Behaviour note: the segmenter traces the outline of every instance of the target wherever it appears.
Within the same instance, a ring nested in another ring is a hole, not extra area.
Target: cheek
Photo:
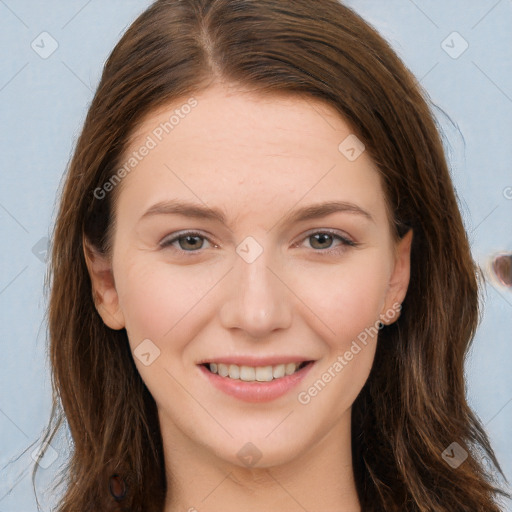
[[[361,258],[358,265],[341,266],[328,276],[317,276],[316,287],[311,280],[304,280],[304,292],[309,289],[307,303],[316,304],[315,312],[328,327],[322,327],[322,336],[326,350],[325,355],[319,363],[315,373],[305,380],[297,396],[298,402],[303,405],[311,416],[322,417],[326,415],[330,418],[326,425],[331,425],[337,422],[352,405],[369,376],[374,359],[379,330],[379,314],[384,303],[387,286],[387,267],[379,263],[378,259]]]
[[[152,261],[149,264],[141,261],[135,261],[122,266],[119,273],[121,277],[116,282],[120,305],[124,314],[128,336],[131,344],[136,345],[146,337],[159,343],[174,330],[176,332],[189,323],[197,307],[217,281],[208,269],[199,269],[191,267],[173,268],[169,265]]]
[[[147,337],[159,345],[171,335],[174,341],[173,348],[178,349],[177,340],[182,339],[181,334],[184,328],[187,332],[183,342],[193,337],[194,331],[201,328],[204,309],[223,288],[222,279],[226,269],[217,268],[214,272],[208,265],[194,265],[177,267],[145,258],[125,258],[119,262],[116,283],[121,308],[124,314],[130,345],[135,346]],[[293,292],[300,300],[296,307],[302,310],[304,304],[308,307],[300,314],[309,321],[311,327],[330,345],[341,349],[367,327],[375,323],[381,310],[387,285],[387,268],[377,251],[368,250],[355,255],[338,265],[315,264],[283,270],[285,281],[293,284]]]
[[[324,339],[334,348],[342,349],[368,327],[375,325],[384,304],[388,281],[388,267],[376,257],[369,253],[344,264],[323,269],[317,268],[315,272],[304,271],[301,278],[300,294],[316,318],[321,320],[324,325],[322,330],[325,334]]]

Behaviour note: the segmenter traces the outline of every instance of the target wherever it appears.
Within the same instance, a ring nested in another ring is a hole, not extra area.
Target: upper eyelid
[[[187,230],[183,231],[179,231],[165,236],[159,243],[160,245],[167,244],[174,242],[179,239],[183,237],[190,236],[195,236],[203,238],[217,245],[212,241],[210,236],[201,233],[197,231],[191,230]]]
[[[324,228],[322,229],[315,229],[307,231],[305,234],[301,235],[301,241],[308,237],[318,233],[327,234],[340,237],[341,238],[351,242],[356,243],[352,236],[348,235],[348,234],[341,230],[337,230],[332,228]]]

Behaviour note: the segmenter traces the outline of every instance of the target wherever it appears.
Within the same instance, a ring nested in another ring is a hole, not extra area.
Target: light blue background
[[[0,254],[0,512],[36,510],[28,469],[32,461],[28,452],[15,460],[28,445],[37,440],[49,417],[51,392],[46,354],[45,298],[43,292],[45,265],[32,249],[47,235],[55,214],[55,197],[105,60],[125,28],[150,2],[146,0],[45,0],[0,0],[0,177],[0,224],[2,244]],[[507,199],[505,191],[512,186],[512,0],[434,0],[427,2],[404,0],[352,0],[348,2],[389,41],[428,92],[433,101],[458,125],[467,145],[442,113],[438,117],[445,134],[452,170],[474,256],[484,269],[495,252],[512,250],[512,199]],[[485,426],[508,478],[512,481],[512,372],[512,292],[491,282],[487,286],[484,315],[467,364],[468,400]],[[33,40],[43,31],[50,33],[60,46],[49,58],[43,59],[30,47]],[[441,42],[456,30],[470,46],[458,59],[452,58],[442,49]],[[66,438],[53,442],[59,462],[41,471],[42,484],[54,478],[56,468],[65,458]],[[49,510],[43,495],[40,502]]]

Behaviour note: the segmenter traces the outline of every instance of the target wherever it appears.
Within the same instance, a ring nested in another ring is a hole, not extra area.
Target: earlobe
[[[389,325],[396,321],[400,315],[401,305],[406,295],[410,279],[410,261],[413,233],[411,228],[397,244],[395,252],[395,261],[393,271],[390,279],[386,296],[384,311],[381,312],[381,320],[385,325]]]
[[[118,296],[115,286],[114,278],[110,259],[93,247],[84,236],[83,241],[84,257],[91,281],[93,298],[96,309],[106,325],[112,329],[118,330],[125,327],[124,316],[120,308]]]

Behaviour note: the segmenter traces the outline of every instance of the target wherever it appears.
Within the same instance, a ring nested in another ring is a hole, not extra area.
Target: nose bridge
[[[280,267],[273,251],[265,249],[254,237],[248,237],[235,248],[237,253],[231,278],[233,282],[230,293],[221,309],[221,319],[225,328],[238,328],[243,330],[253,337],[263,337],[275,329],[288,327],[291,317],[290,305],[287,300],[287,291],[285,286],[275,274],[275,269]]]

